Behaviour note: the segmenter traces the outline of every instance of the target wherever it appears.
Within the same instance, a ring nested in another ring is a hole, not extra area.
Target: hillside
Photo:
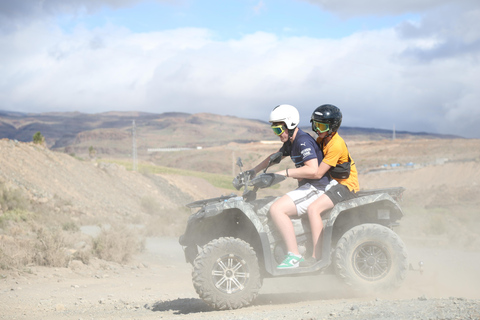
[[[135,132],[135,140],[138,157],[145,160],[152,156],[148,149],[169,148],[191,148],[221,146],[232,142],[241,144],[266,140],[276,140],[265,121],[256,120],[202,113],[198,114],[191,114],[171,112],[159,114],[135,112],[111,112],[95,114],[86,114],[77,112],[26,114],[14,112],[0,111],[0,137],[29,143],[36,132],[41,132],[45,138],[47,144],[50,149],[75,155],[84,158],[89,158],[93,153],[98,157],[131,158],[133,147],[133,132]],[[391,139],[393,135],[392,131],[372,128],[360,128],[342,127],[339,132],[350,141],[377,141],[385,139]],[[413,138],[428,139],[452,139],[457,137],[431,134],[423,132],[417,133],[399,131],[394,135],[398,139],[409,139]],[[308,121],[300,123],[304,130],[311,133]]]
[[[169,225],[161,225],[163,215],[177,213],[180,221],[184,221],[187,216],[183,205],[194,200],[193,196],[179,189],[163,178],[157,175],[146,175],[126,170],[125,167],[111,163],[87,161],[81,161],[64,153],[55,152],[32,143],[25,143],[2,139],[0,143],[0,183],[3,187],[4,199],[8,191],[17,190],[30,202],[33,210],[38,207],[56,221],[71,221],[79,226],[87,224],[98,225],[115,221],[122,223],[132,223],[158,220],[158,233],[168,232]],[[5,200],[0,210],[0,220],[10,209]]]

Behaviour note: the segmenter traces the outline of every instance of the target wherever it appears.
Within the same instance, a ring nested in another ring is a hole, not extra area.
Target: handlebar
[[[267,169],[273,164],[276,164],[280,162],[282,158],[282,152],[278,152],[271,155],[268,164],[262,173],[256,176],[253,170],[253,174],[249,174],[248,171],[242,172],[236,177],[232,181],[233,186],[239,191],[242,187],[245,187],[243,194],[244,199],[247,201],[251,201],[255,199],[257,190],[263,188],[267,188],[273,185],[277,184],[286,179],[286,177],[282,175],[278,175],[273,173],[266,173]],[[237,164],[242,171],[243,164],[240,157],[238,158]]]
[[[240,179],[234,178],[233,183],[234,187],[238,190],[242,187],[251,187],[259,189],[266,188],[270,187],[281,182],[287,178],[283,175],[279,175],[274,173],[263,173],[258,175],[254,178],[250,180],[251,179]]]

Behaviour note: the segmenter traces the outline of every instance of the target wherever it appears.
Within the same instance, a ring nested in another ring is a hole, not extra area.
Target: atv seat
[[[374,189],[368,190],[361,190],[355,194],[359,197],[377,194],[384,193],[386,193],[390,195],[393,199],[397,201],[401,200],[401,197],[403,193],[406,189],[402,187],[393,187],[389,188]]]

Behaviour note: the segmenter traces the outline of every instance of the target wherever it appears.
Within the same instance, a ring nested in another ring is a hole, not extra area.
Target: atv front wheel
[[[202,250],[194,261],[193,282],[196,291],[205,302],[212,307],[219,310],[240,308],[249,305],[256,297],[262,285],[258,262],[255,252],[249,244],[242,240],[235,238],[219,238],[212,241],[205,245]]]
[[[334,264],[336,275],[356,291],[364,293],[373,293],[384,292],[399,287],[405,278],[408,269],[407,254],[405,246],[399,236],[390,229],[384,226],[376,224],[363,224],[353,228],[346,232],[338,242],[334,257]]]

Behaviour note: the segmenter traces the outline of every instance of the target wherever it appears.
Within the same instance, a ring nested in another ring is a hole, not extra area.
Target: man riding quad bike
[[[263,172],[252,179],[247,175],[243,175],[243,179],[234,179],[233,183],[237,190],[244,188],[242,197],[235,194],[193,202],[186,206],[199,209],[189,217],[185,232],[178,240],[184,249],[186,261],[193,265],[192,279],[195,290],[204,301],[214,309],[235,309],[250,305],[257,295],[265,278],[319,274],[332,271],[351,288],[364,294],[382,292],[399,287],[405,278],[408,268],[406,247],[403,242],[392,229],[404,215],[398,203],[404,191],[403,187],[362,191],[358,192],[358,197],[337,204],[322,216],[324,226],[321,259],[311,266],[291,269],[276,269],[286,254],[284,242],[268,216],[270,206],[278,197],[255,198],[259,189],[270,187],[284,180],[285,176],[265,172],[271,165],[279,162],[283,154],[277,153],[271,156],[269,164]],[[303,255],[312,254],[312,243],[310,227],[307,219],[293,219],[296,238]],[[239,157],[237,164],[242,171],[242,163]]]

